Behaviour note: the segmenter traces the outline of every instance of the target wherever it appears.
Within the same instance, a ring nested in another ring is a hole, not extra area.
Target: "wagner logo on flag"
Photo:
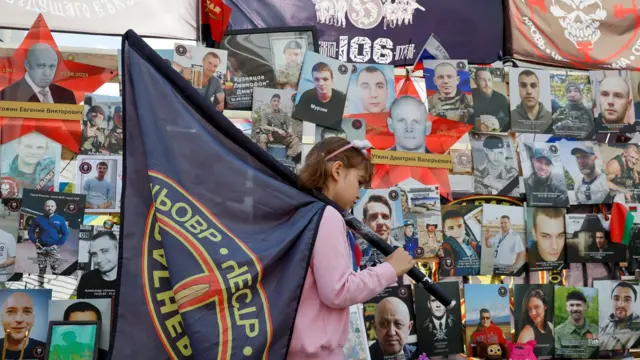
[[[601,66],[617,68],[636,69],[640,64],[640,17],[637,10],[639,3],[635,0],[603,1],[597,0],[575,0],[571,1],[555,0],[510,0],[509,5],[513,49],[515,57],[527,60],[543,61],[549,63],[561,64]]]
[[[184,331],[181,314],[197,311],[201,322],[212,328],[217,326],[217,347],[218,359],[232,359],[233,339],[243,339],[242,353],[246,356],[265,349],[253,349],[252,343],[260,346],[271,342],[272,331],[268,309],[268,302],[261,284],[258,279],[262,279],[262,268],[255,256],[243,243],[221,227],[213,214],[170,178],[158,172],[149,171],[154,202],[148,212],[143,242],[143,283],[145,295],[152,321],[165,348],[173,359],[192,356],[192,351],[189,339]],[[183,256],[184,260],[181,264],[168,264],[165,254],[166,243],[178,241],[192,257]],[[169,283],[169,266],[179,266],[189,274],[181,279],[175,279],[175,273],[171,273],[171,282],[175,285],[172,291]],[[215,243],[217,249],[216,260],[203,248],[203,242]]]

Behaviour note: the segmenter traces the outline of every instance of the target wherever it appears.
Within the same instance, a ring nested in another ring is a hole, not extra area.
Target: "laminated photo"
[[[340,130],[346,101],[346,96],[351,75],[351,66],[346,63],[319,54],[308,50],[305,54],[297,90],[293,118],[304,121],[308,121],[318,125]]]
[[[555,286],[554,293],[554,327],[555,358],[567,358],[571,359],[584,358],[597,358],[599,346],[599,306],[598,289],[594,288],[567,286]]]
[[[590,71],[591,83],[593,87],[593,94],[595,125],[596,133],[634,133],[640,131],[640,124],[636,119],[634,108],[633,99],[632,72],[627,70],[596,70]]]
[[[400,187],[402,209],[404,220],[404,237],[405,243],[404,248],[415,258],[427,258],[436,256],[442,243],[442,231],[439,186],[425,186],[423,187]]]
[[[328,137],[337,136],[342,137],[350,141],[359,140],[365,140],[366,136],[366,122],[364,118],[342,118],[341,130],[337,130],[330,128],[317,125],[315,127],[315,141],[319,142]]]
[[[118,212],[120,209],[122,185],[122,156],[85,156],[79,155],[76,160],[77,168],[75,192],[86,195],[85,213],[91,213]]]
[[[371,360],[369,353],[366,329],[365,326],[363,308],[362,304],[356,304],[349,307],[349,330],[346,342],[343,350],[344,360]]]
[[[441,250],[439,262],[439,277],[464,276],[472,276],[480,274],[480,262],[482,243],[482,205],[473,204],[465,205],[442,205],[443,242],[441,246]]]
[[[414,286],[415,296],[416,326],[418,337],[418,343],[420,350],[426,352],[430,357],[458,354],[463,352],[462,321],[460,305],[460,285],[458,281],[441,281],[436,284],[448,295],[455,301],[455,305],[450,309],[444,306],[420,286]]]
[[[562,208],[554,208],[532,207],[526,206],[527,246],[527,252],[529,267],[529,271],[556,271],[565,268],[566,262],[566,238],[565,221],[566,209]]]
[[[602,158],[605,173],[610,191],[611,198],[613,198],[618,194],[624,195],[626,202],[633,203],[640,203],[640,145],[628,143],[626,144],[599,144],[599,151]]]
[[[569,137],[579,139],[591,139],[595,136],[594,126],[592,89],[589,74],[588,72],[564,70],[550,71],[552,109],[553,135],[560,137]]]
[[[567,259],[569,263],[601,263],[622,262],[626,261],[627,251],[627,246],[621,243],[616,243],[611,240],[609,229],[609,224],[601,214],[567,214],[566,219],[567,245]]]
[[[525,222],[524,211],[522,207],[490,204],[484,203],[482,213],[482,223],[483,239],[481,259],[481,273],[485,274],[506,275],[512,275],[517,274],[526,262],[525,233]]]
[[[3,200],[2,210],[0,213],[0,264],[4,265],[0,269],[0,282],[4,282],[10,279],[15,271],[17,244],[21,236],[19,231],[20,217],[20,212],[21,201],[18,199]]]
[[[621,358],[630,356],[629,349],[635,349],[640,347],[640,304],[638,301],[638,295],[640,288],[637,281],[601,280],[594,281],[593,287],[597,289],[599,294],[599,320],[600,328],[599,335],[600,339],[599,346],[599,354],[601,358]]]
[[[511,116],[511,130],[515,132],[524,133],[533,133],[552,134],[552,107],[549,72],[545,70],[539,70],[523,68],[509,68]]]
[[[111,319],[111,307],[112,309],[111,299],[93,299],[89,300],[55,300],[49,301],[49,321],[100,321],[100,329],[98,359],[104,358],[108,353],[110,341]]]
[[[368,341],[371,360],[385,360],[395,355],[402,354],[402,359],[411,359],[415,352],[417,339],[415,323],[416,321],[414,309],[412,289],[411,285],[400,285],[388,287],[371,299],[363,303],[364,311],[364,318]],[[389,322],[396,326],[388,326]]]
[[[554,354],[554,284],[515,284],[513,289],[515,332],[514,342],[521,344],[525,344],[533,339],[536,343],[533,352],[536,357],[541,360],[552,359]]]
[[[467,351],[469,357],[481,358],[482,359],[487,358],[490,353],[495,354],[499,352],[503,354],[507,354],[507,349],[506,336],[509,336],[511,332],[511,315],[509,291],[507,286],[500,284],[464,284],[464,298],[474,300],[465,302]]]
[[[225,103],[224,78],[227,68],[227,51],[223,50],[185,44],[175,43],[172,63],[172,67],[177,71],[197,89],[217,110],[222,111]]]
[[[505,69],[501,67],[469,66],[469,72],[471,80],[471,91],[473,102],[473,112],[468,122],[474,125],[473,131],[484,132],[508,132],[510,127],[509,114],[510,110],[509,106],[506,79],[506,73]]]
[[[95,94],[86,94],[84,101],[85,112],[82,121],[82,139],[81,143],[80,154],[87,155],[121,155],[123,152],[123,115],[122,98],[120,97],[99,95]]]
[[[521,142],[519,151],[528,205],[534,207],[567,207],[569,204],[563,164],[560,156],[558,144],[537,142]]]
[[[80,194],[40,191],[26,189],[23,194],[19,229],[23,235],[21,241],[17,244],[15,272],[28,273],[62,275],[70,276],[77,271],[77,265],[79,241],[79,230],[83,220],[86,200],[86,196]]]
[[[117,277],[118,268],[119,240],[120,227],[110,222],[105,222],[103,226],[91,225],[82,225],[80,232],[80,238],[78,256],[78,269],[80,273],[77,294],[77,299],[112,298],[116,296],[119,285]]]
[[[597,144],[589,141],[564,141],[559,142],[560,156],[565,171],[569,176],[565,176],[569,199],[571,205],[594,204],[610,203],[608,181],[603,169],[602,159]]]
[[[368,227],[378,235],[385,241],[393,246],[404,247],[404,226],[400,193],[400,189],[396,187],[385,189],[362,189],[360,192],[360,198],[353,208],[353,213],[356,218],[361,220],[364,225]],[[384,261],[384,256],[377,250],[367,243],[360,241],[361,249],[363,254],[361,266],[367,267],[379,264]]]
[[[467,62],[466,60],[423,60],[424,69],[423,72],[426,85],[428,110],[431,115],[446,119],[467,123],[472,123],[473,107],[473,98],[471,94],[470,75]]]
[[[392,65],[370,64],[352,64],[352,73],[348,88],[346,105],[344,114],[379,113],[384,112],[388,112],[392,103],[395,98],[395,87],[394,68]]]
[[[302,120],[292,119],[293,103],[295,96],[294,90],[260,88],[256,87],[253,90],[252,121],[252,140],[282,163],[293,168],[301,162],[302,142]]]
[[[7,359],[41,360],[45,358],[45,351],[47,339],[49,320],[48,305],[52,297],[52,289],[1,289],[0,294],[0,301],[2,312],[2,322],[3,330],[0,336],[0,346],[5,349],[3,357]]]
[[[35,131],[3,144],[0,148],[2,176],[1,194],[3,198],[17,198],[22,197],[23,190],[30,189],[45,191],[56,191],[59,185],[60,163],[62,148],[60,144]]]
[[[474,193],[479,194],[520,197],[520,185],[518,165],[513,140],[510,135],[490,134],[471,133],[470,138],[472,153],[474,173]]]

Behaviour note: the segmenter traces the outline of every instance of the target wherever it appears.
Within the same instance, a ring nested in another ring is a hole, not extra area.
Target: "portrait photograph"
[[[77,169],[75,189],[77,193],[85,194],[87,201],[85,207],[85,212],[90,213],[119,212],[120,208],[122,184],[122,156],[85,156],[79,155],[76,160]]]
[[[252,120],[252,140],[282,163],[293,168],[301,162],[303,122],[292,118],[293,102],[295,95],[295,90],[261,88],[255,87],[253,91]]]
[[[608,196],[610,191],[608,185],[607,176],[603,170],[603,165],[597,144],[589,141],[560,141],[559,145],[561,161],[564,167],[565,177],[570,205],[611,203],[611,198]]]
[[[509,68],[509,84],[511,116],[511,130],[515,132],[524,133],[536,133],[551,134],[553,130],[552,127],[552,106],[550,84],[550,76],[548,71],[544,70],[521,68]]]
[[[474,183],[474,193],[479,194],[520,197],[520,184],[518,164],[515,151],[513,139],[510,135],[496,134],[492,134],[470,133],[470,138],[473,167]]]
[[[97,360],[100,329],[100,321],[94,321],[71,322],[59,321],[51,321],[49,324],[49,330],[46,353],[46,359],[61,359],[65,358],[80,359]]]
[[[2,172],[2,198],[21,198],[24,189],[30,189],[46,191],[56,191],[59,185],[60,163],[62,148],[60,144],[35,131],[0,145],[0,156],[2,160],[1,168]]]
[[[484,204],[482,212],[482,223],[483,239],[481,259],[481,274],[492,275],[511,275],[518,274],[526,262],[527,258],[526,253],[525,221],[524,210],[522,207],[491,204]]]
[[[561,159],[558,145],[553,143],[533,142],[523,142],[518,143],[520,147],[519,151],[528,205],[534,207],[567,207],[569,202],[563,164]]]
[[[370,64],[352,64],[352,72],[349,83],[345,110],[345,114],[375,113],[388,112],[395,97],[395,87],[394,68],[392,65]]]
[[[440,194],[438,186],[427,186],[423,187],[400,187],[403,217],[404,217],[404,234],[405,244],[404,248],[415,258],[428,258],[436,256],[443,241],[442,232]]]
[[[416,322],[412,290],[410,285],[389,286],[371,299],[363,303],[365,327],[369,344],[369,352],[371,360],[385,360],[394,355],[403,354],[402,359],[412,359],[417,347]],[[385,325],[390,321],[397,326],[391,327]]]
[[[172,67],[182,75],[187,80],[219,111],[224,110],[225,98],[225,75],[227,71],[227,51],[178,43],[175,43],[173,56]]]
[[[351,66],[347,63],[327,57],[315,52],[307,51],[304,58],[297,90],[293,117],[299,120],[312,122],[314,124],[339,130],[344,112],[348,87],[351,75]]]
[[[443,205],[441,210],[442,214],[443,242],[441,246],[441,251],[439,262],[439,276],[443,278],[455,276],[475,276],[480,274],[480,263],[482,243],[482,205],[474,204],[466,204],[464,205],[454,204],[452,205]]]
[[[469,74],[471,81],[471,91],[473,102],[473,111],[469,123],[474,125],[473,131],[484,132],[508,132],[510,127],[509,114],[510,110],[509,106],[506,79],[506,72],[504,68],[500,67],[469,66]]]
[[[416,327],[418,335],[418,345],[421,351],[426,352],[430,357],[458,354],[463,352],[462,322],[460,304],[460,285],[458,281],[441,281],[436,284],[455,301],[455,305],[449,310],[420,286],[414,287],[415,295]]]
[[[307,51],[319,53],[319,49],[315,27],[311,26],[253,29],[240,29],[230,30],[226,32],[223,40],[217,46],[228,53],[228,61],[225,79],[225,109],[240,110],[251,110],[252,100],[252,88],[256,86],[261,87],[280,89],[297,90],[303,62]]]
[[[515,336],[514,341],[521,344],[525,344],[529,341],[534,340],[536,344],[533,350],[535,356],[541,360],[552,359],[554,352],[554,285],[550,284],[515,284],[513,289],[514,305]]]
[[[424,69],[423,72],[426,86],[428,110],[431,115],[446,119],[467,123],[471,123],[473,112],[473,98],[471,93],[470,76],[467,60],[423,60]]]
[[[599,324],[600,328],[599,337],[599,356],[602,358],[619,358],[630,356],[629,349],[635,349],[640,347],[640,330],[637,325],[640,321],[640,302],[638,302],[638,295],[640,288],[637,281],[603,280],[595,280],[592,286],[598,290],[599,298]]]
[[[597,133],[634,133],[640,131],[640,124],[636,119],[633,101],[633,92],[631,71],[625,70],[595,70],[590,72],[591,81],[593,88],[593,101],[595,105],[594,109],[595,127]]]
[[[367,123],[366,138],[375,146],[380,149],[405,152],[422,153],[432,153],[432,151],[426,143],[432,133],[433,127],[433,123],[429,118],[426,105],[423,101],[416,97],[409,95],[401,95],[392,102],[389,112],[376,114],[360,114],[367,119]]]
[[[584,71],[555,70],[550,72],[550,75],[552,111],[553,135],[560,137],[567,137],[579,139],[593,139],[595,133],[593,113],[593,96],[589,73]]]
[[[467,351],[469,357],[474,357],[483,359],[488,357],[488,350],[494,350],[492,346],[497,346],[501,348],[502,354],[507,354],[507,348],[506,337],[510,335],[511,331],[511,315],[509,291],[507,286],[500,284],[464,284],[464,299],[474,299],[465,303]]]
[[[626,262],[627,246],[621,243],[616,243],[611,240],[609,229],[609,221],[605,220],[601,214],[567,214],[566,219],[567,245],[567,259],[569,263],[599,263]]]
[[[81,143],[80,154],[85,155],[121,155],[123,152],[123,140],[124,136],[123,127],[123,115],[122,98],[120,97],[90,94],[86,94],[84,102],[85,113],[82,122],[82,139]]]
[[[318,142],[323,140],[328,137],[335,136],[343,137],[350,141],[359,140],[365,140],[366,136],[366,123],[364,118],[343,118],[341,126],[341,130],[337,130],[317,125],[315,127],[315,141]]]
[[[525,210],[526,211],[527,243],[527,254],[530,271],[551,271],[564,269],[566,265],[566,237],[565,222],[566,208],[556,208],[534,207],[527,206]]]
[[[0,335],[0,346],[6,347],[5,359],[45,360],[45,354],[49,322],[48,305],[52,297],[52,289],[1,289],[0,294],[0,302],[2,306],[2,322],[3,330]]]
[[[89,300],[57,300],[49,302],[49,321],[65,321],[69,322],[86,321],[100,321],[98,351],[99,353],[99,359],[107,355],[110,342],[111,319],[112,299],[91,299]]]
[[[598,144],[598,149],[602,159],[604,172],[606,176],[610,193],[611,201],[617,194],[622,194],[626,202],[633,203],[640,203],[640,145],[629,143],[624,144]]]
[[[78,262],[79,282],[77,288],[77,299],[112,298],[116,295],[119,285],[117,280],[118,264],[120,227],[106,222],[103,226],[95,225],[81,225],[79,236]]]
[[[28,190],[23,192],[20,224],[19,228],[23,235],[17,246],[15,271],[20,273],[49,274],[71,276],[77,271],[77,265],[79,241],[79,230],[83,220],[86,200],[86,196],[81,194]]]
[[[586,358],[597,358],[599,345],[599,303],[598,288],[567,286],[555,286],[554,291],[554,328],[555,358],[567,358],[571,359]],[[581,334],[574,329],[581,328]]]
[[[20,199],[3,199],[2,212],[0,212],[0,264],[3,264],[0,268],[0,282],[4,282],[10,279],[15,271],[17,244],[19,240],[20,206],[21,202]]]

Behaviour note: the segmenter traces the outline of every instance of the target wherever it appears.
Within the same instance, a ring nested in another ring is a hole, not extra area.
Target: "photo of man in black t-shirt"
[[[327,59],[327,62],[321,61],[315,63],[311,69],[310,74],[305,74],[306,67],[303,66],[303,77],[311,75],[311,79],[313,83],[314,87],[303,92],[299,97],[293,113],[294,118],[339,130],[342,120],[346,99],[345,90],[341,91],[337,89],[339,84],[334,83],[335,79],[334,76],[346,77],[348,73],[348,68],[345,64],[340,64],[337,70],[339,74],[334,74],[334,71],[328,63],[331,59]],[[348,81],[340,81],[346,86]]]
[[[77,299],[98,298],[109,298],[115,296],[118,286],[117,279],[118,249],[119,245],[117,236],[111,231],[100,231],[92,236],[89,247],[89,255],[94,268],[81,276],[77,290]]]

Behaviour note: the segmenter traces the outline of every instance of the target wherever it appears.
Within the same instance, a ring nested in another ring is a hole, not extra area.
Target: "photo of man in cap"
[[[552,114],[553,126],[553,134],[557,136],[569,136],[581,139],[589,139],[594,137],[594,120],[592,111],[585,106],[583,102],[582,88],[577,82],[566,82],[564,89],[564,93],[567,103]],[[588,84],[589,80],[587,76],[586,80]]]
[[[640,347],[640,314],[637,313],[638,286],[625,281],[616,282],[610,281],[598,281],[593,284],[599,291],[602,296],[600,300],[600,312],[606,314],[606,318],[600,318],[600,347],[601,357],[603,350],[607,352],[606,356],[610,357],[615,354],[627,354],[625,350]],[[613,285],[611,292],[606,292],[610,299],[603,299],[605,294],[603,285]],[[606,306],[611,306],[607,310]]]
[[[420,246],[419,240],[418,233],[415,228],[415,222],[410,219],[404,219],[404,243],[403,248],[414,258],[422,257],[417,255],[416,251]]]
[[[80,150],[81,154],[89,155],[98,154],[102,154],[104,150],[104,146],[106,138],[105,130],[102,126],[103,121],[105,118],[105,112],[102,106],[98,105],[93,105],[88,110],[82,123],[82,144]]]
[[[437,88],[437,92],[429,96],[427,100],[429,112],[433,115],[461,122],[466,122],[473,113],[473,99],[471,95],[463,93],[459,88],[460,78],[458,70],[452,61],[448,62],[445,61],[438,64],[433,67],[433,81]],[[429,61],[425,61],[425,70],[435,64],[428,64]]]
[[[572,147],[570,154],[574,157],[578,169],[581,175],[581,179],[577,181],[573,190],[575,199],[571,199],[571,204],[599,204],[604,203],[609,193],[609,189],[606,177],[600,168],[599,161],[592,144],[581,142],[566,142],[561,144],[561,151],[564,152],[567,147]]]
[[[300,40],[289,40],[285,45],[282,52],[282,55],[278,54],[273,54],[277,57],[284,56],[284,67],[277,69],[276,76],[276,88],[281,89],[297,89],[298,82],[302,66],[302,60],[304,56],[304,48]]]
[[[584,317],[590,304],[582,291],[590,291],[594,293],[594,297],[598,296],[594,288],[581,288],[582,292],[576,288],[569,291],[566,297],[559,294],[559,287],[555,287],[556,302],[560,302],[564,297],[566,310],[568,317],[566,321],[556,326],[554,336],[556,351],[556,357],[583,358],[590,358],[594,353],[598,351],[599,343],[598,338],[599,334],[599,330],[596,317],[595,322]],[[560,317],[556,313],[556,322]]]
[[[432,122],[427,119],[427,110],[422,102],[415,97],[406,95],[399,97],[392,103],[387,121],[387,125],[390,132],[394,134],[395,144],[390,150],[409,152],[430,153],[426,145],[426,136],[430,135],[432,128]]]
[[[515,164],[511,161],[507,161],[507,151],[511,152],[512,147],[507,147],[506,142],[510,142],[509,138],[505,136],[489,135],[482,140],[482,136],[475,133],[476,137],[472,137],[472,150],[474,169],[474,192],[480,194],[514,196],[519,196],[519,172]],[[482,151],[476,151],[481,145]],[[510,152],[511,160],[513,160],[513,156]]]
[[[557,165],[553,162],[553,157],[557,156],[557,150],[553,153],[553,149],[558,149],[553,145],[541,144],[529,145],[525,144],[523,151],[521,151],[524,175],[530,174],[525,180],[525,188],[528,201],[531,206],[567,207],[569,203],[567,191],[563,175],[563,169],[561,163]],[[559,171],[559,174],[554,174],[554,170]],[[531,154],[531,159],[526,155]]]
[[[117,155],[122,154],[123,150],[123,121],[122,106],[118,105],[114,107],[113,118],[113,125],[107,134],[105,139],[104,146],[110,155]]]

